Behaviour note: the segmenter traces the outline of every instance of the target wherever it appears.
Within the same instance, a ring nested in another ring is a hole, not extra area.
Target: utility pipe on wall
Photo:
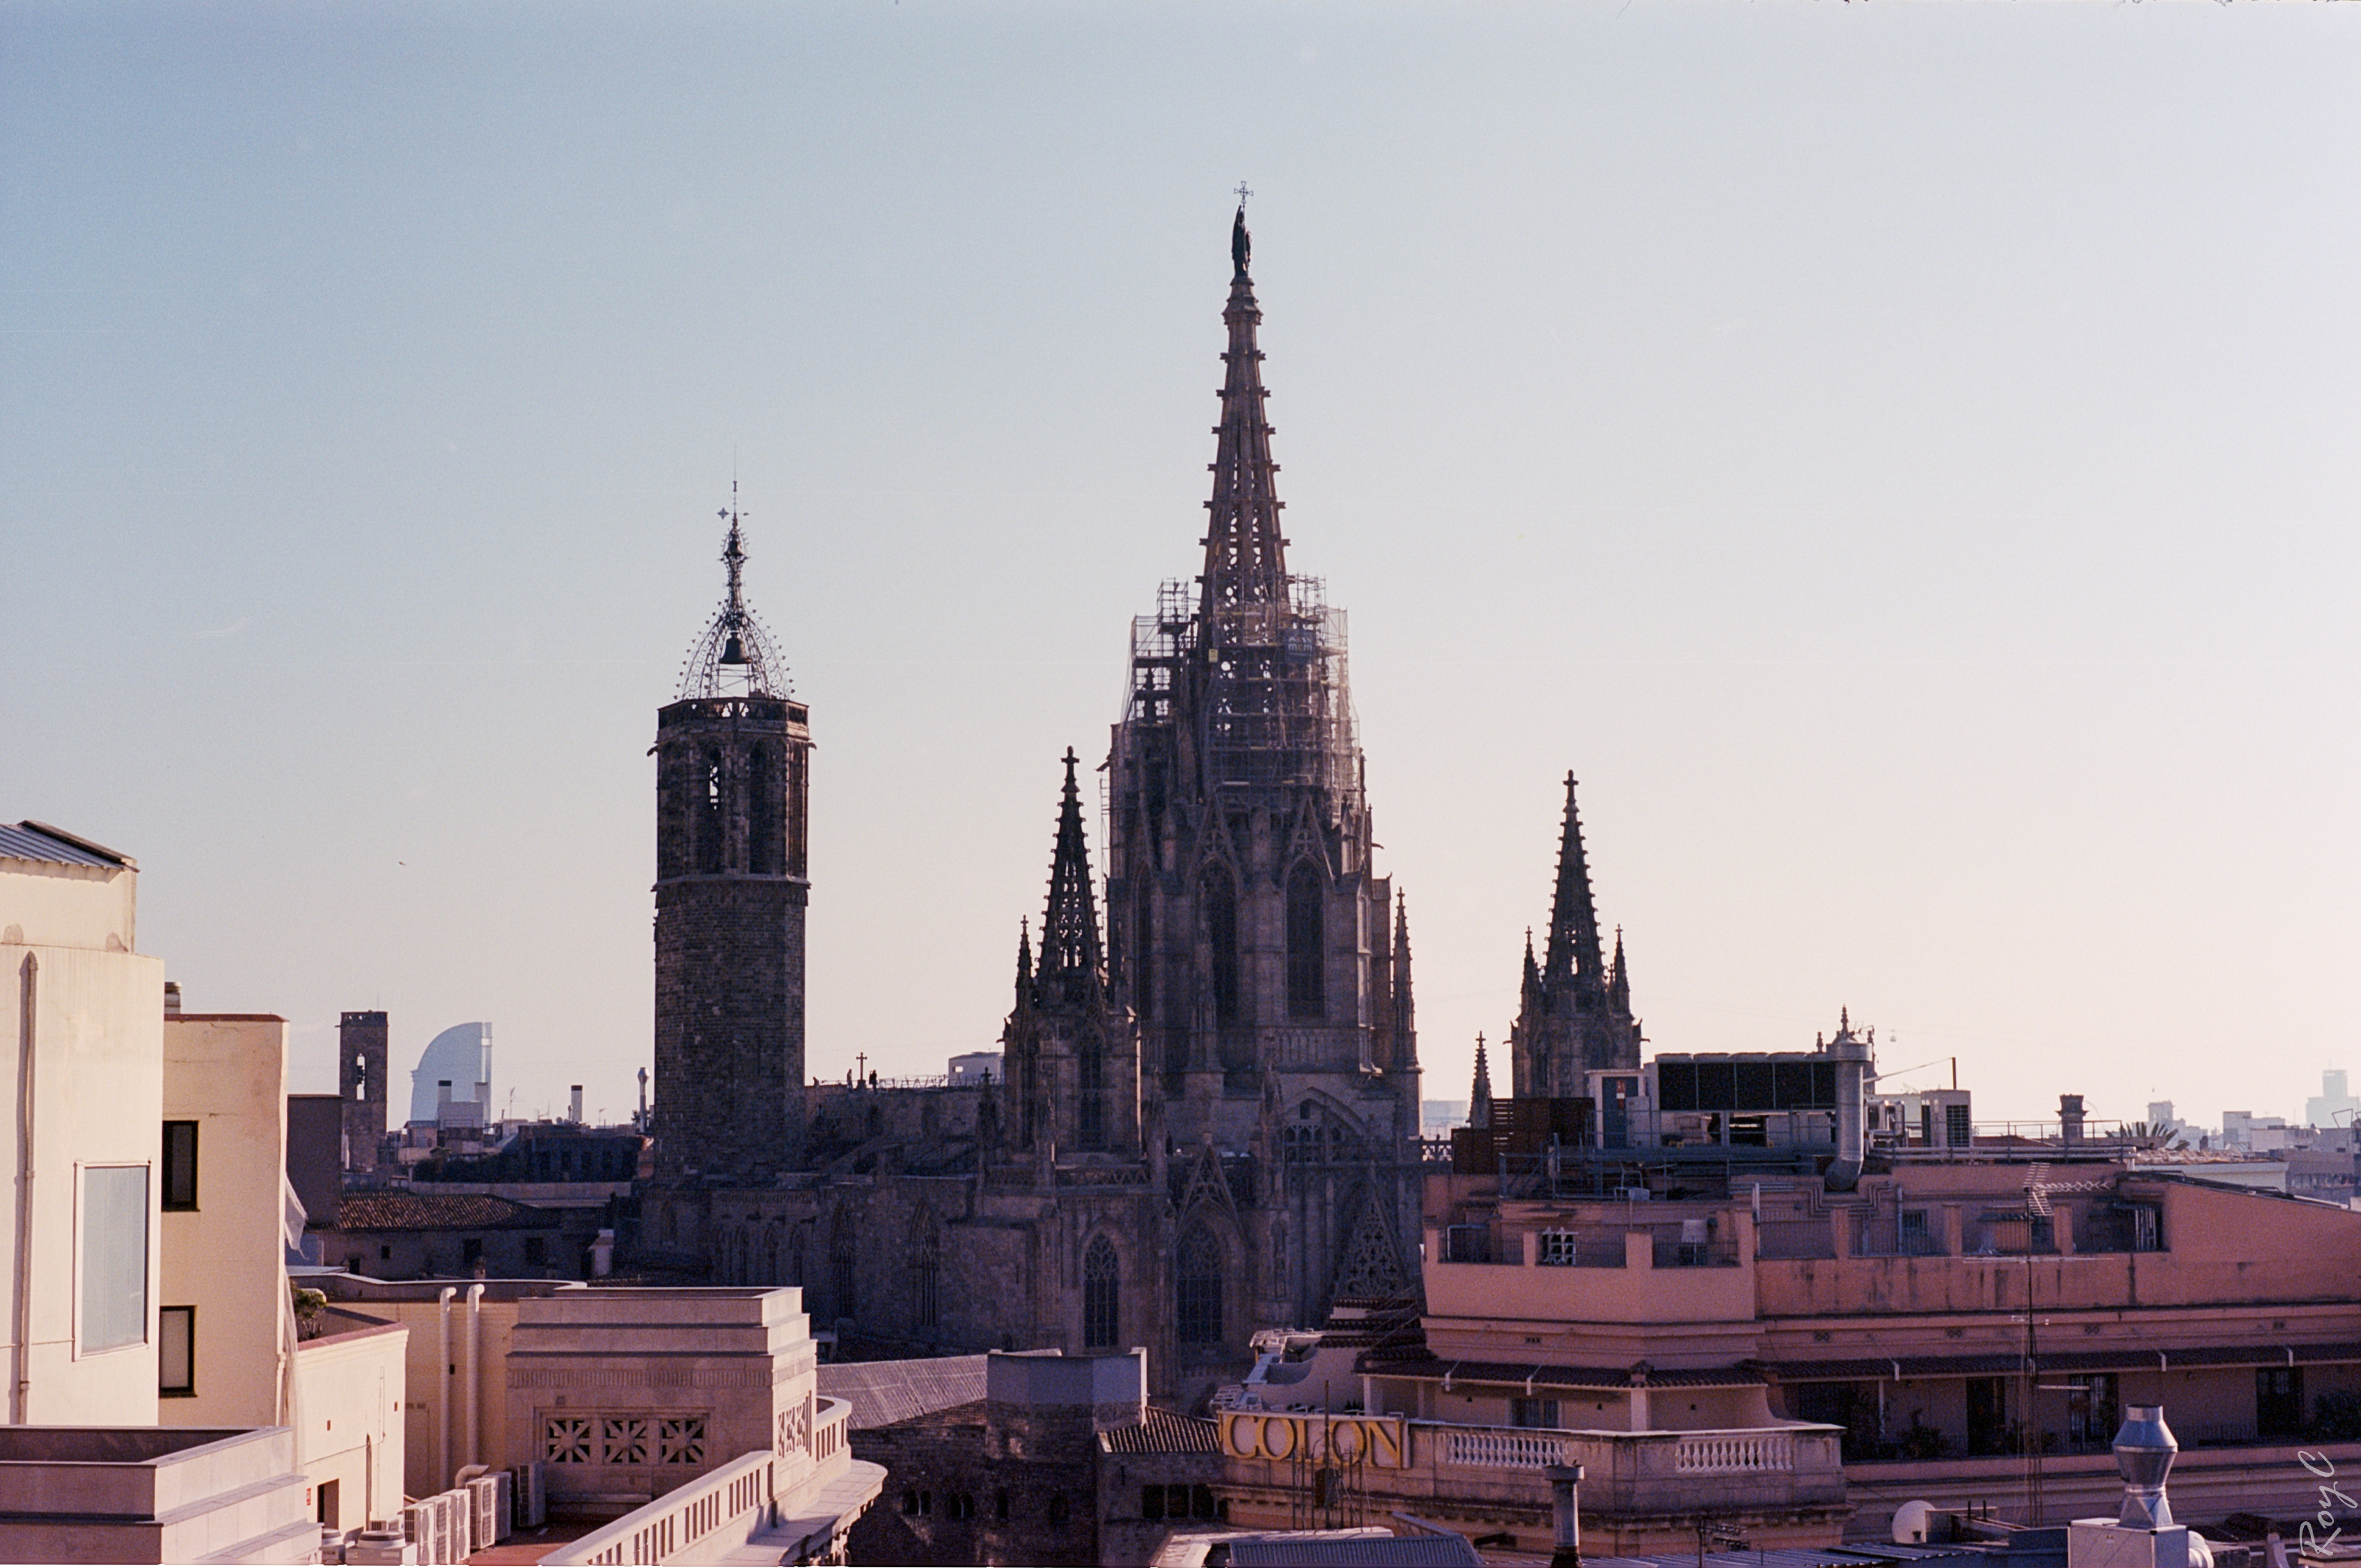
[[[479,1394],[482,1345],[481,1301],[486,1287],[481,1281],[470,1286],[467,1298],[467,1332],[466,1381],[464,1403],[465,1421],[463,1450],[467,1464],[473,1466],[479,1461]]]
[[[434,1488],[436,1493],[445,1488],[452,1472],[449,1399],[452,1349],[450,1310],[457,1288],[445,1285],[439,1292],[436,1376],[436,1467]]]
[[[15,1363],[11,1404],[11,1422],[19,1425],[28,1423],[32,1376],[31,1329],[31,1276],[33,1246],[35,1151],[36,987],[38,970],[38,958],[27,952],[20,966],[20,1048],[17,1132],[20,1155],[17,1198],[14,1317]]]

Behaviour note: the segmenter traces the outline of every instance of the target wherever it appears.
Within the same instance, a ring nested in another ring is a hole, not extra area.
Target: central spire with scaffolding
[[[1194,585],[1168,581],[1159,595],[1158,614],[1134,622],[1132,689],[1126,723],[1176,726],[1177,758],[1192,786],[1208,790],[1286,784],[1311,785],[1339,806],[1358,802],[1361,768],[1346,678],[1345,615],[1327,607],[1321,580],[1288,573],[1265,403],[1257,334],[1261,315],[1254,296],[1243,186],[1231,233],[1233,279],[1226,308],[1225,380],[1222,389],[1202,572]]]

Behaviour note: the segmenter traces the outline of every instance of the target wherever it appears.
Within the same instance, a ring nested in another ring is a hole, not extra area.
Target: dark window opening
[[[758,745],[749,751],[747,787],[748,833],[747,857],[748,870],[754,874],[773,874],[778,870],[777,824],[774,805],[774,786],[767,750]]]
[[[1240,984],[1236,893],[1226,873],[1216,870],[1206,877],[1202,889],[1205,927],[1209,944],[1213,1009],[1217,1025],[1235,1025],[1240,1015]]]
[[[544,1265],[547,1260],[547,1244],[545,1238],[538,1236],[526,1237],[523,1244],[523,1257],[526,1264],[537,1266]]]
[[[1133,925],[1134,955],[1133,998],[1137,1017],[1146,1023],[1157,1017],[1156,1009],[1151,894],[1147,876],[1142,874],[1135,886]]]
[[[482,1259],[484,1245],[481,1238],[469,1237],[462,1239],[461,1266],[463,1270],[471,1269]]]
[[[913,1268],[914,1321],[919,1328],[934,1328],[939,1321],[939,1267],[936,1258],[930,1255],[921,1255]]]
[[[847,1318],[857,1315],[856,1272],[856,1254],[854,1239],[849,1229],[839,1229],[831,1246],[832,1277],[835,1312],[838,1317]]]
[[[2301,1435],[2305,1431],[2302,1369],[2297,1366],[2258,1367],[2257,1374],[2257,1431],[2259,1437],[2290,1437]]]
[[[316,1488],[317,1523],[333,1528],[341,1528],[340,1487],[338,1480],[321,1481]]]
[[[1968,1452],[1971,1455],[1990,1455],[2006,1452],[2007,1399],[2005,1381],[1995,1376],[1966,1379],[1966,1418]]]
[[[1180,1245],[1176,1273],[1176,1310],[1178,1340],[1183,1344],[1202,1345],[1217,1344],[1222,1341],[1224,1322],[1222,1254],[1218,1242],[1202,1227],[1190,1232]]]
[[[1093,1241],[1087,1251],[1083,1269],[1083,1342],[1086,1349],[1117,1346],[1120,1343],[1119,1285],[1119,1263],[1111,1241],[1104,1234]]]
[[[1099,1041],[1087,1041],[1078,1062],[1077,1106],[1078,1141],[1082,1148],[1094,1149],[1103,1146],[1105,1135],[1104,1062]]]
[[[167,1121],[162,1124],[162,1171],[160,1209],[167,1211],[195,1211],[198,1207],[198,1124],[194,1121]]]
[[[722,759],[719,750],[710,750],[705,757],[703,787],[697,808],[697,869],[701,873],[715,874],[723,870]]]
[[[1049,1497],[1048,1508],[1048,1522],[1053,1526],[1061,1526],[1068,1522],[1070,1507],[1067,1496],[1061,1492],[1056,1492]]]
[[[1312,866],[1301,863],[1289,877],[1286,898],[1286,927],[1289,1013],[1291,1019],[1317,1019],[1325,1016],[1323,920],[1323,894],[1319,877]]]
[[[1010,1494],[1004,1488],[994,1491],[994,1512],[997,1519],[1003,1520],[1009,1519],[1011,1513]]]

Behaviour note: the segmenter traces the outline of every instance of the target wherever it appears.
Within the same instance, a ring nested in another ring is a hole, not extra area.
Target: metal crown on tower
[[[722,605],[690,652],[685,663],[678,696],[680,699],[745,696],[784,696],[791,694],[786,669],[766,629],[743,601],[742,571],[745,557],[736,482],[733,478],[731,504],[718,514],[729,523],[720,558],[727,568],[727,594]]]

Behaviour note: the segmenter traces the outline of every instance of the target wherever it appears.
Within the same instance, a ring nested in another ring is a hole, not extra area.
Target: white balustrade
[[[1741,1431],[1686,1436],[1676,1439],[1672,1464],[1675,1473],[1686,1475],[1731,1474],[1790,1470],[1794,1464],[1793,1440],[1784,1433]]]

